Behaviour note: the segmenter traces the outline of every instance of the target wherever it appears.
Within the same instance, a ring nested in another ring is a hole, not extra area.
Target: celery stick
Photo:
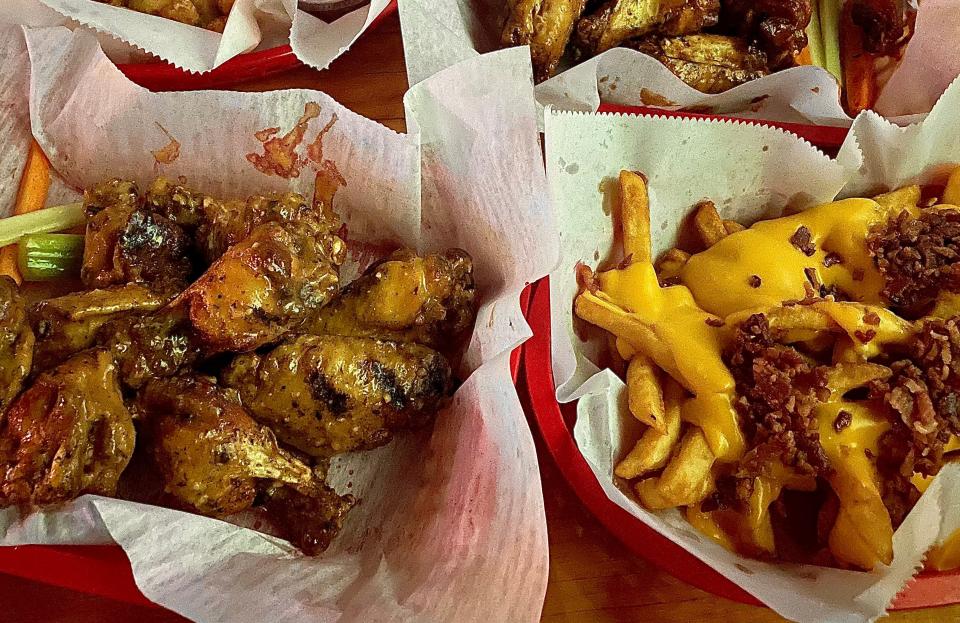
[[[71,234],[31,234],[21,238],[18,243],[18,267],[24,281],[38,281],[78,275],[82,261],[84,245],[84,236]]]
[[[843,85],[843,76],[840,55],[839,38],[841,6],[840,0],[821,0],[820,11],[820,18],[821,32],[824,44],[825,68],[836,77],[839,83]]]
[[[82,203],[77,203],[54,207],[0,219],[0,247],[15,243],[22,237],[26,235],[62,231],[84,223],[85,217]]]
[[[820,23],[819,0],[814,0],[811,4],[812,11],[811,18],[806,30],[808,41],[808,47],[810,54],[812,64],[825,69],[825,60],[823,39],[820,27]]]

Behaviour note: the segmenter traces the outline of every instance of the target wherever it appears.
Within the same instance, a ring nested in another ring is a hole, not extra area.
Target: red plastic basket
[[[95,546],[57,546],[30,545],[11,547],[0,547],[0,574],[8,574],[94,596],[139,605],[158,606],[143,596],[137,587],[126,555],[120,547],[111,545]],[[515,384],[518,378],[522,348],[518,348],[511,353],[510,369]],[[532,286],[527,286],[520,295],[521,310],[526,316],[531,298]]]
[[[163,61],[123,64],[118,65],[119,69],[133,82],[154,91],[173,91],[211,89],[220,89],[285,72],[303,66],[302,62],[294,55],[289,45],[238,55],[212,71],[200,74],[188,72]],[[383,19],[397,11],[397,0],[393,0],[375,20],[371,25],[371,29],[381,23]]]
[[[566,480],[588,510],[632,551],[668,573],[698,588],[728,599],[755,605],[763,605],[757,599],[682,548],[653,530],[608,499],[575,442],[572,431],[576,418],[576,403],[560,405],[556,399],[552,364],[549,280],[545,279],[536,284],[527,317],[535,335],[523,346],[524,372],[534,420],[549,452]],[[894,602],[892,609],[899,610],[940,606],[960,603],[960,569],[948,572],[924,571],[911,581]],[[847,129],[737,119],[746,122],[779,127],[797,134],[827,152],[836,152],[847,134]],[[722,118],[717,116],[667,111],[653,108],[601,105],[600,112],[615,112],[633,114],[654,114],[668,116]]]

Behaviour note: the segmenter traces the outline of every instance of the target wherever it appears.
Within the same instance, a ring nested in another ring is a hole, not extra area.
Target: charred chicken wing
[[[10,406],[0,437],[0,501],[3,505],[22,504],[50,504],[66,501],[86,493],[114,496],[119,477],[132,456],[135,439],[133,420],[122,399],[116,369],[112,357],[107,351],[98,349],[79,353],[54,369],[40,375]]]
[[[265,507],[269,518],[277,525],[283,536],[307,555],[316,555],[326,550],[332,540],[341,529],[346,514],[356,502],[353,496],[340,496],[329,486],[323,485],[308,493],[289,486],[275,486],[268,492]]]
[[[455,249],[443,253],[420,257],[411,251],[398,251],[386,260],[372,266],[360,277],[346,286],[330,304],[322,308],[302,330],[310,334],[370,337],[396,341],[415,342],[436,347],[442,342],[462,333],[473,325],[475,290],[472,273],[472,261],[466,252]]]
[[[128,315],[109,322],[98,331],[97,342],[112,351],[117,364],[121,381],[127,388],[138,389],[152,378],[160,378],[172,376],[182,369],[197,362],[200,358],[199,347],[190,330],[189,320],[182,314],[175,311],[161,310],[149,315]]]
[[[157,293],[142,285],[132,283],[123,286],[79,292],[41,301],[32,307],[29,316],[37,339],[34,357],[34,369],[45,370],[58,364],[68,357],[95,344],[99,330],[109,321],[126,315],[148,313],[161,307],[168,302],[170,297]]]
[[[28,322],[27,310],[15,282],[3,275],[0,279],[0,385],[0,419],[10,403],[19,392],[26,377],[31,371],[34,347],[34,333]]]
[[[576,21],[584,10],[586,0],[508,0],[509,12],[501,37],[503,46],[530,45],[535,77],[537,81],[545,80],[553,74],[569,40]]]
[[[223,516],[250,509],[265,483],[283,483],[308,493],[315,491],[323,482],[310,466],[278,447],[276,439],[270,430],[257,424],[244,409],[234,391],[219,387],[212,380],[201,377],[181,376],[147,382],[137,399],[137,407],[143,413],[149,429],[149,442],[165,484],[165,490],[184,506],[206,515]]]
[[[421,426],[430,421],[451,389],[451,370],[448,362],[441,354],[422,345],[390,342],[367,338],[307,335],[285,342],[264,355],[252,354],[237,357],[223,374],[225,384],[238,390],[245,406],[258,421],[271,427],[281,441],[313,456],[323,457],[349,451],[376,447],[389,441],[393,431]]]

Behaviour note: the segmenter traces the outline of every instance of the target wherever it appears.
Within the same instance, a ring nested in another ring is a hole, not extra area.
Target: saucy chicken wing
[[[97,336],[97,342],[110,350],[114,355],[122,384],[133,389],[139,388],[152,378],[162,378],[172,376],[182,369],[197,362],[200,358],[200,351],[191,331],[189,321],[183,314],[176,311],[161,310],[149,315],[127,315],[111,321],[99,329]]]
[[[720,93],[741,84],[768,74],[765,59],[762,52],[750,46],[743,39],[718,35],[698,34],[679,37],[650,37],[630,44],[637,49],[657,59],[688,85],[704,93]]]
[[[504,46],[515,46],[530,45],[535,77],[538,83],[552,76],[569,40],[576,21],[584,10],[586,0],[508,0],[509,13],[503,29],[501,40]]]
[[[698,32],[707,27],[716,25],[719,18],[720,0],[610,0],[602,5],[593,13],[581,19],[577,25],[576,40],[578,49],[589,55],[594,55],[620,45],[630,39],[646,35],[655,31],[664,35],[680,35]]]
[[[29,314],[31,323],[37,339],[34,354],[34,368],[41,371],[53,367],[68,357],[95,344],[101,327],[111,320],[127,315],[152,312],[166,304],[170,297],[153,291],[143,285],[131,283],[123,286],[79,292],[41,301],[32,307]]]
[[[26,307],[15,282],[3,275],[0,279],[0,385],[0,419],[10,403],[19,392],[25,379],[31,370],[35,340],[34,333],[29,323]]]
[[[390,342],[367,338],[305,335],[283,343],[264,355],[250,354],[237,357],[223,373],[223,383],[238,390],[244,405],[255,419],[273,429],[281,441],[312,456],[321,457],[383,445],[391,438],[393,431],[421,426],[431,421],[452,388],[450,365],[441,354],[422,345]]]
[[[264,483],[280,482],[311,493],[322,481],[311,467],[279,447],[272,431],[256,423],[241,405],[235,391],[219,387],[209,378],[187,376],[149,381],[138,395],[136,404],[146,421],[153,455],[164,481],[165,490],[184,506],[206,515],[223,516],[246,510],[252,506]]]
[[[135,439],[133,420],[122,399],[117,373],[112,357],[107,351],[97,349],[79,353],[54,369],[40,375],[10,406],[0,437],[0,504],[51,504],[66,501],[86,493],[114,496],[119,477],[132,457]]]
[[[339,533],[346,515],[356,502],[352,495],[340,496],[330,486],[324,485],[308,493],[289,486],[275,486],[268,492],[265,507],[268,517],[281,530],[281,535],[308,555],[316,555],[325,551],[334,537]]]
[[[472,260],[466,252],[456,249],[421,257],[408,250],[398,251],[384,261],[373,265],[360,277],[345,287],[331,303],[323,307],[303,328],[304,332],[316,335],[333,335],[377,338],[394,341],[415,342],[435,347],[462,333],[473,325],[475,290],[472,272]]]

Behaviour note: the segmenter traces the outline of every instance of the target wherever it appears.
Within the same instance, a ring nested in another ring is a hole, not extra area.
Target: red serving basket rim
[[[156,91],[173,91],[228,88],[246,82],[286,72],[304,65],[293,53],[289,44],[239,55],[227,61],[219,67],[204,73],[194,73],[180,69],[165,61],[151,61],[140,63],[117,64],[127,78],[143,87]],[[376,27],[384,19],[397,11],[397,0],[393,0],[372,22],[370,29]]]
[[[536,284],[528,318],[535,335],[523,347],[524,372],[534,418],[549,452],[567,481],[590,512],[632,551],[679,579],[710,593],[747,604],[763,605],[760,601],[682,548],[650,528],[608,499],[575,442],[571,427],[576,418],[575,402],[560,406],[556,399],[552,364],[551,343],[549,280],[545,278]],[[721,119],[775,127],[794,133],[827,152],[836,153],[846,136],[848,128],[798,124],[666,110],[657,108],[601,104],[598,112],[665,116],[670,117]],[[948,605],[960,603],[960,569],[947,572],[924,571],[911,581],[892,604],[892,611]]]
[[[57,546],[41,545],[0,547],[0,574],[6,574],[103,598],[139,605],[161,607],[144,597],[136,585],[127,556],[121,548],[115,545],[63,545]],[[510,372],[515,385],[518,379],[521,356],[521,347],[517,347],[510,355]],[[522,312],[526,317],[531,298],[532,286],[528,285],[521,293],[519,303]]]

